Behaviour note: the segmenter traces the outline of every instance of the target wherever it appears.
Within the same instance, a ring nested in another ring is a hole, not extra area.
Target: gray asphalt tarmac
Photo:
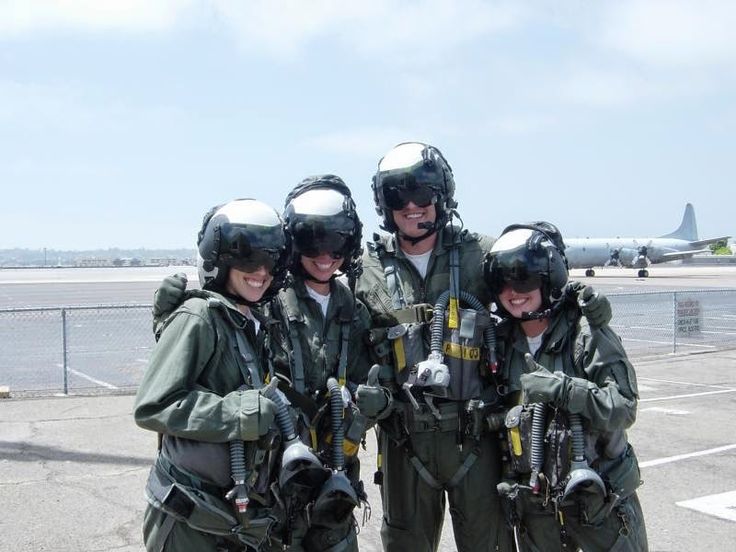
[[[0,551],[142,551],[140,529],[144,507],[143,486],[156,449],[155,435],[137,428],[132,420],[132,395],[114,395],[0,400]],[[636,363],[641,399],[638,419],[629,435],[640,459],[644,483],[639,492],[646,517],[651,551],[734,550],[736,537],[736,361],[736,350],[700,354],[664,355]],[[53,304],[68,304],[67,298],[97,302],[115,285],[129,290],[131,282],[117,277],[92,285],[78,272],[76,283],[68,283],[52,277],[26,274],[22,277],[0,270],[0,307],[23,305],[23,291],[38,289],[34,301],[48,305],[49,298],[60,300]],[[675,274],[653,276],[643,282],[620,274],[620,270],[584,280],[609,293],[674,286],[666,289],[736,288],[736,269],[666,268]],[[379,535],[381,508],[375,485],[367,484],[374,515],[358,536],[362,551],[381,550]],[[147,303],[160,278],[171,272],[169,268],[134,274],[130,301]],[[371,437],[363,454],[364,478],[369,483],[375,462],[375,445]],[[454,550],[451,525],[446,519],[441,551]]]
[[[143,487],[156,447],[155,435],[137,428],[132,421],[132,395],[0,401],[0,551],[133,551],[142,550],[140,529],[144,507]],[[644,484],[640,490],[652,551],[732,551],[736,538],[736,362],[736,351],[672,357],[637,364],[641,396],[638,420],[629,435],[641,462]],[[359,535],[361,551],[379,551],[381,508],[376,486],[367,484],[374,515]],[[367,451],[361,453],[366,479],[369,483],[375,460],[375,444],[370,435]],[[446,519],[441,551],[454,550],[451,526]]]

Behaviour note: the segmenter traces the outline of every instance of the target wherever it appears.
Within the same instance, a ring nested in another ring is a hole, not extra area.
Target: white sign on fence
[[[695,299],[686,298],[682,299],[678,298],[676,302],[676,326],[677,334],[687,336],[701,332],[702,312],[700,302]]]

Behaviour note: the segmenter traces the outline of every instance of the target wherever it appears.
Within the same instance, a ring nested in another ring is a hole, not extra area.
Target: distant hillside
[[[49,249],[0,249],[0,267],[74,266],[126,266],[151,265],[194,264],[197,252],[193,249],[126,249],[114,248],[94,250],[72,251]]]

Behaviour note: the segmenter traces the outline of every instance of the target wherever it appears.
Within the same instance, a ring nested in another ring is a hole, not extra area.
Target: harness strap
[[[306,386],[301,343],[299,337],[297,330],[291,318],[288,325],[289,331],[289,338],[292,348],[291,360],[292,368],[292,376],[294,388],[298,393],[304,393]]]
[[[263,387],[263,382],[256,361],[256,356],[251,345],[244,338],[244,332],[235,327],[234,329],[236,340],[236,347],[240,353],[240,357],[244,360],[245,366],[238,362],[239,367],[246,383],[250,383],[256,389]],[[253,324],[249,320],[248,324]]]
[[[172,516],[167,514],[156,533],[155,537],[150,544],[154,552],[163,552],[163,550],[169,535],[173,529],[176,522],[176,519]]]
[[[459,244],[453,234],[453,243],[450,249],[449,257],[450,279],[450,284],[449,288],[450,294],[448,309],[449,307],[448,326],[451,330],[459,328],[459,314],[458,314],[460,295],[460,277]]]
[[[442,485],[435,479],[427,469],[415,455],[410,456],[410,461],[413,466],[416,470],[421,478],[431,487],[438,490],[442,489]]]
[[[479,456],[472,450],[468,455],[463,463],[447,484],[447,488],[452,488],[458,485],[463,478],[469,471],[472,466],[475,462]]]
[[[444,487],[428,470],[422,463],[417,456],[410,451],[410,456],[409,460],[420,476],[428,485],[434,489],[439,490],[444,488],[449,489],[456,487],[468,473],[478,457],[475,451],[471,451],[467,456],[465,460],[452,477]]]
[[[337,377],[339,385],[344,386],[348,380],[346,376],[347,370],[348,354],[353,308],[350,308],[348,313],[341,319],[341,343],[340,358],[339,360]]]
[[[384,264],[384,274],[394,310],[400,310],[406,307],[407,305],[402,286],[398,276],[398,268],[394,258],[390,256],[382,256],[380,257]]]
[[[289,356],[290,363],[292,384],[295,390],[299,393],[304,393],[306,389],[305,374],[303,358],[303,351],[297,327],[298,323],[303,322],[303,316],[298,307],[298,299],[295,290],[291,287],[287,287],[284,291],[284,297],[281,302],[286,312],[286,323],[288,330],[288,336],[291,349]]]

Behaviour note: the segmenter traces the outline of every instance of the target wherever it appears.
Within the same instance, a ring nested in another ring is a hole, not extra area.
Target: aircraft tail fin
[[[662,238],[667,238],[680,239],[692,242],[698,240],[698,234],[697,227],[693,205],[687,202],[681,224],[675,231],[659,237]]]

